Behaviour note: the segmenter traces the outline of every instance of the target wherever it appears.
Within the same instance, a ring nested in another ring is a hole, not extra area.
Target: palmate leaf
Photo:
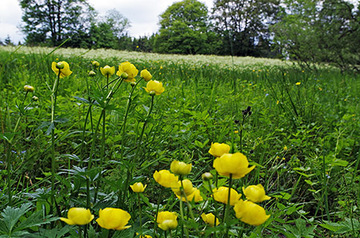
[[[29,211],[31,207],[31,204],[27,203],[29,204],[22,204],[20,208],[14,208],[7,206],[1,213],[2,218],[0,220],[2,224],[0,226],[0,232],[4,234],[8,234],[11,233],[15,225],[19,220],[21,216],[25,215],[25,213]]]

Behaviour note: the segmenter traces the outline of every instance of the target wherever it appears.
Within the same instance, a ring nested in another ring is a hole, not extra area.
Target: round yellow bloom
[[[135,79],[136,75],[137,77],[138,71],[134,65],[129,62],[124,62],[119,65],[119,68],[116,74],[124,79],[125,82],[133,82],[137,81]]]
[[[24,91],[27,92],[33,92],[34,91],[34,87],[29,85],[25,85],[24,87]]]
[[[183,190],[184,194],[182,195],[188,196],[192,194],[195,190],[195,189],[192,184],[192,182],[188,179],[184,179],[186,180],[182,180]],[[178,181],[176,186],[174,186],[173,185],[172,190],[177,196],[181,196],[181,181]]]
[[[270,216],[271,215],[266,215],[264,208],[250,201],[246,201],[240,200],[235,204],[234,208],[235,214],[236,212],[236,217],[245,223],[256,226],[263,224]]]
[[[243,192],[247,199],[248,200],[257,203],[267,200],[271,199],[272,198],[266,195],[265,196],[265,191],[263,186],[260,184],[256,185],[251,185],[245,188],[244,187],[242,188]]]
[[[165,89],[162,84],[161,82],[154,80],[150,80],[147,84],[145,88],[144,86],[145,91],[149,93],[151,95],[159,95],[165,91]]]
[[[186,175],[190,173],[192,166],[192,164],[186,164],[186,163],[175,160],[171,162],[170,168],[171,172],[172,172],[177,175]]]
[[[145,186],[140,182],[136,182],[138,183],[133,183],[135,184],[131,185],[130,186],[133,191],[133,192],[137,193],[141,193],[144,192],[144,191],[147,186],[146,184]]]
[[[65,222],[69,225],[85,225],[89,223],[93,220],[94,216],[94,215],[91,214],[90,210],[85,208],[74,207],[69,209],[67,218],[61,217],[60,220]]]
[[[146,69],[142,70],[140,73],[140,77],[141,77],[147,82],[151,80],[152,78],[152,76],[150,72]]]
[[[103,67],[100,67],[100,70],[103,75],[107,77],[108,77],[112,76],[115,72],[115,67],[113,66],[111,67],[107,65]]]
[[[219,157],[226,153],[229,153],[230,149],[230,146],[224,143],[211,143],[211,147],[209,151],[208,152],[215,157]]]
[[[163,211],[158,213],[157,218],[158,227],[165,231],[175,229],[178,225],[177,219],[177,215],[175,212]]]
[[[216,224],[216,226],[220,224],[219,219],[214,217],[216,216],[215,215],[211,213],[206,214],[202,212],[201,217],[205,223],[212,227],[214,227],[215,222]]]
[[[60,71],[60,76],[58,77],[62,78],[68,76],[72,74],[72,71],[70,71],[70,68],[68,63],[64,61],[63,61],[56,63],[57,62],[52,62],[52,68],[53,72],[58,76]],[[58,66],[60,63],[61,67]]]
[[[214,178],[213,177],[213,176],[210,172],[206,172],[202,174],[202,179],[205,181],[209,181]]]
[[[152,236],[148,235],[140,235],[139,238],[152,238]],[[136,235],[139,235],[139,233],[136,233]]]
[[[100,65],[101,64],[97,61],[91,61],[91,64],[95,67],[99,67]]]
[[[222,203],[227,204],[228,202],[228,196],[229,188],[223,186],[218,188],[213,189],[213,195],[215,200]],[[235,205],[236,202],[240,200],[241,194],[240,194],[235,190],[231,188],[230,193],[230,204],[231,206]]]
[[[250,172],[256,167],[254,166],[248,168],[249,164],[248,160],[247,160],[246,156],[241,153],[237,152],[238,153],[230,154],[224,154],[220,157],[216,158],[213,163],[213,166],[219,174],[225,176],[230,177],[230,173],[231,174],[233,179],[238,179],[243,177]]]
[[[163,186],[168,188],[173,187],[178,187],[178,177],[171,173],[170,172],[169,170],[161,170],[158,172],[157,170],[153,175],[153,176],[156,182]]]
[[[99,213],[99,217],[96,221],[101,227],[106,229],[123,230],[128,228],[132,226],[126,226],[131,217],[131,215],[127,212],[121,209],[115,208],[106,208],[104,209],[100,209]]]

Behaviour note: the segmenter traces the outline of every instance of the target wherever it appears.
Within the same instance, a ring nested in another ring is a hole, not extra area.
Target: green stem
[[[5,143],[4,144],[4,148],[6,143],[8,146],[9,147],[5,148],[6,152],[7,164],[7,175],[8,197],[8,205],[10,206],[12,205],[12,201],[11,184],[11,174],[12,170],[11,165],[11,158],[10,160],[11,152],[11,145],[9,142]]]
[[[139,231],[141,237],[142,234],[142,211],[141,204],[140,195],[141,194],[137,193],[138,202],[139,216],[140,232]]]
[[[139,137],[139,139],[137,145],[137,155],[138,153],[139,152],[141,148],[140,149],[141,145],[143,136],[147,123],[150,117],[150,115],[153,109],[154,101],[154,96],[156,95],[151,95],[151,101],[150,108],[147,115],[143,125],[141,133]]]
[[[216,201],[215,203],[214,193],[212,191],[211,181],[210,180],[206,181],[208,182],[208,185],[210,189],[211,195],[211,196],[213,199],[213,205],[215,210],[214,219],[214,226],[216,226],[216,219],[218,216],[218,209]],[[216,232],[214,232],[214,236],[216,237]]]
[[[232,174],[230,174],[229,181],[228,198],[228,200],[226,206],[224,217],[224,221],[226,224],[225,238],[226,237],[228,237],[229,228],[230,228],[228,223],[228,219],[230,206],[230,198],[232,186],[233,179],[232,178]]]
[[[189,232],[186,227],[185,225],[185,221],[183,209],[183,203],[182,198],[184,197],[186,200],[186,195],[184,191],[183,182],[181,175],[180,178],[180,184],[181,182],[180,191],[180,213],[182,221],[182,235],[184,234],[184,230],[185,230],[186,236],[189,237]]]

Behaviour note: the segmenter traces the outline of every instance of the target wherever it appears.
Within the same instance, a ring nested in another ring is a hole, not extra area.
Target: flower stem
[[[147,115],[143,125],[141,133],[139,137],[139,139],[137,143],[137,150],[138,148],[137,153],[141,150],[141,145],[144,132],[148,121],[150,117],[150,115],[153,109],[154,101],[154,96],[156,95],[151,95],[151,101],[150,108]]]
[[[230,206],[230,198],[232,186],[233,179],[232,178],[232,174],[230,174],[229,181],[228,198],[228,200],[226,206],[224,217],[224,221],[226,225],[225,237],[229,237],[228,236],[229,229],[230,227],[228,223],[228,219]]]

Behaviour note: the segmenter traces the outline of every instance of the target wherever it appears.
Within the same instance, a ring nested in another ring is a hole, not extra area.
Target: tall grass
[[[271,199],[263,204],[271,217],[264,225],[256,227],[241,224],[230,209],[226,210],[231,219],[225,223],[231,223],[230,236],[277,237],[282,234],[288,237],[357,236],[360,230],[359,219],[360,191],[359,182],[360,78],[354,74],[342,74],[334,69],[323,68],[317,72],[302,70],[279,61],[250,58],[234,58],[234,66],[228,57],[160,55],[133,52],[70,50],[58,50],[49,55],[50,48],[21,48],[14,54],[14,49],[0,47],[0,67],[1,173],[2,182],[0,211],[10,205],[15,208],[29,202],[33,206],[23,216],[41,211],[44,216],[51,216],[51,149],[51,88],[56,77],[50,66],[52,61],[66,60],[74,74],[63,79],[57,93],[56,126],[55,130],[56,189],[55,205],[63,218],[70,207],[89,207],[94,214],[101,208],[115,206],[130,212],[132,216],[130,229],[105,234],[116,237],[133,237],[138,230],[153,236],[163,235],[153,223],[157,210],[177,208],[176,198],[172,192],[159,187],[152,178],[155,170],[168,169],[172,159],[190,162],[194,165],[189,177],[207,199],[202,205],[192,204],[196,221],[184,221],[188,230],[203,232],[207,236],[223,236],[222,227],[206,229],[200,218],[202,211],[215,208],[210,204],[209,186],[202,182],[201,176],[205,171],[215,173],[212,163],[213,158],[208,152],[212,142],[228,143],[234,152],[239,151],[245,154],[256,169],[242,180],[234,180],[232,187],[240,192],[243,186],[262,183]],[[125,82],[113,96],[109,105],[98,104],[106,95],[106,80],[99,71],[92,79],[87,74],[93,69],[90,60],[97,60],[102,65],[116,66],[128,59],[140,70],[147,68],[156,80],[163,82],[166,92],[152,99],[143,89],[146,83],[142,82],[135,88]],[[46,236],[46,230],[76,236],[76,228],[52,220],[50,225],[33,225],[39,228],[25,230],[33,235]],[[129,190],[129,185],[140,181],[148,185],[142,198],[142,220],[137,219],[139,198]],[[35,102],[28,96],[24,106],[21,101],[24,97],[23,87],[27,84],[36,87],[33,95],[39,97]],[[87,235],[105,236],[97,225],[89,226]],[[172,234],[179,237],[188,235],[179,228]],[[252,114],[244,118],[243,111],[251,106]],[[225,184],[227,179],[219,177],[218,186]],[[190,211],[184,208],[186,215],[190,216]]]

